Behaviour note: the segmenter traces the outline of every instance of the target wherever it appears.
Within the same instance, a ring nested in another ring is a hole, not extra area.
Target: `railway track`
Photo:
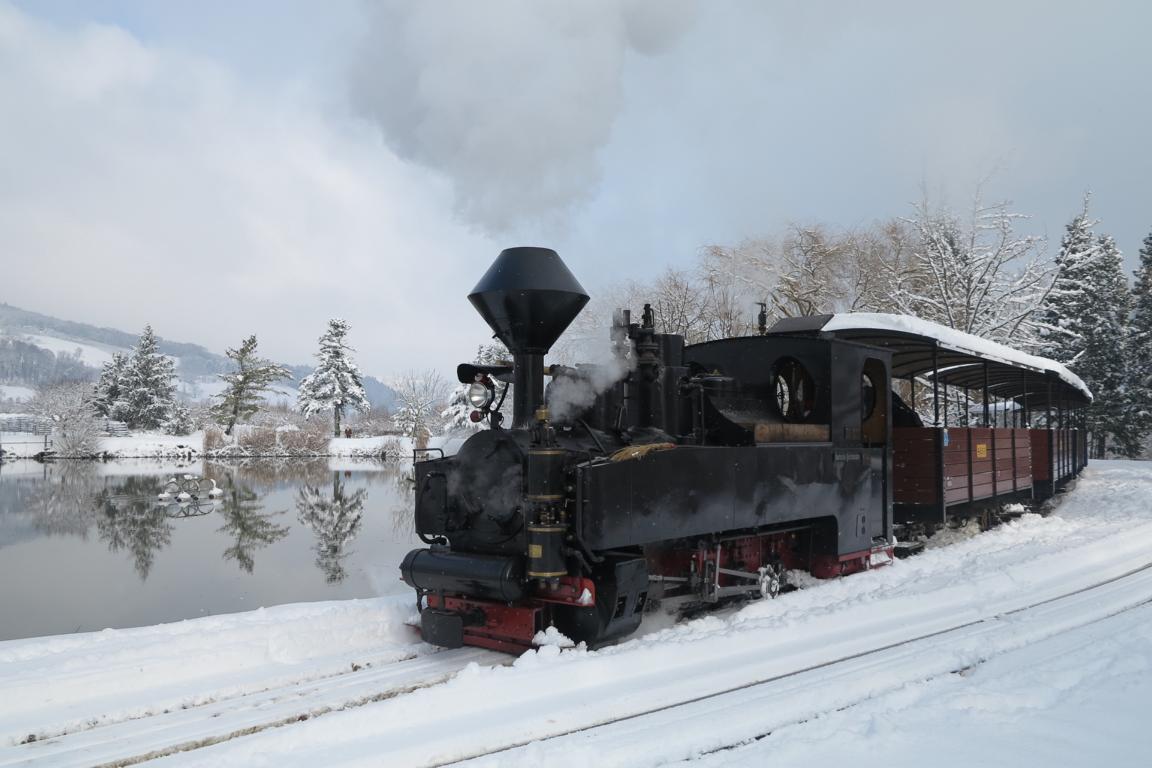
[[[0,748],[0,767],[33,766],[128,766],[166,755],[198,748],[336,711],[390,698],[446,680],[469,664],[498,664],[511,662],[509,656],[479,649],[463,649],[417,657],[378,667],[274,688],[213,703],[108,724],[16,746]]]
[[[693,653],[686,659],[676,643],[655,644],[636,656],[627,648],[589,656],[550,670],[507,670],[524,676],[514,695],[482,698],[487,673],[439,686],[468,665],[508,665],[514,658],[482,650],[448,651],[171,712],[109,724],[0,750],[0,766],[127,766],[162,757],[165,765],[246,765],[257,754],[274,764],[326,765],[334,747],[353,761],[369,756],[391,765],[438,766],[473,760],[477,765],[537,764],[543,756],[584,757],[602,764],[629,764],[642,748],[645,760],[658,753],[670,761],[747,742],[779,728],[828,711],[850,707],[877,692],[876,679],[889,689],[979,664],[993,656],[1152,602],[1152,564],[1145,557],[1112,564],[1097,577],[1055,581],[975,613],[939,594],[939,602],[925,601],[919,616],[895,623],[886,615],[825,637],[810,633],[798,643],[760,627],[703,643],[689,643]],[[700,743],[699,730],[682,727],[701,718],[716,725],[706,743]],[[317,737],[310,727],[333,725]]]
[[[780,728],[795,725],[833,710],[842,710],[911,683],[963,672],[996,656],[1133,610],[1148,610],[1152,603],[1152,568],[1152,563],[1101,583],[980,620],[803,669],[616,718],[610,722],[574,728],[545,737],[488,750],[456,760],[425,763],[429,766],[466,765],[476,768],[546,762],[555,756],[578,765],[584,757],[601,765],[639,765],[692,759],[764,738]],[[704,743],[692,724],[708,722],[711,729]],[[875,680],[887,681],[878,692]]]

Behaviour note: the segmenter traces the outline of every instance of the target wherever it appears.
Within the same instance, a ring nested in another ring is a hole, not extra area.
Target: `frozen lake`
[[[396,468],[374,463],[318,461],[244,464],[129,462],[101,463],[60,461],[43,465],[25,461],[0,465],[0,640],[144,625],[285,603],[401,593],[409,589],[399,581],[399,563],[408,550],[419,543],[411,530],[411,490]],[[213,479],[224,492],[222,498],[184,504],[159,502],[156,497],[170,477],[187,473]]]

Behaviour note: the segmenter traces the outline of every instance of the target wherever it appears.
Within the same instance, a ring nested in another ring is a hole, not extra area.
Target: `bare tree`
[[[40,390],[31,403],[33,413],[52,421],[53,446],[59,455],[71,457],[91,457],[99,451],[100,423],[93,415],[92,389],[90,384],[77,382],[58,385]]]
[[[1008,202],[985,204],[978,188],[966,221],[947,210],[932,208],[926,199],[916,206],[914,218],[908,219],[915,236],[910,268],[894,288],[892,297],[897,311],[922,317],[976,335],[1017,344],[1033,342],[1038,328],[1036,311],[1053,284],[1054,271],[1043,253],[1043,238],[1016,233],[1016,224],[1026,217],[1012,211]]]
[[[450,389],[448,383],[437,371],[429,369],[422,371],[409,370],[401,374],[392,384],[397,396],[397,409],[393,420],[403,435],[414,439],[417,447],[425,447],[429,436],[439,430],[439,415],[444,410]]]
[[[714,245],[704,247],[698,255],[698,276],[705,290],[707,324],[704,335],[705,340],[744,335],[752,331],[753,308],[756,302],[764,300],[765,290],[749,277],[749,253],[758,247],[753,241],[732,248]]]

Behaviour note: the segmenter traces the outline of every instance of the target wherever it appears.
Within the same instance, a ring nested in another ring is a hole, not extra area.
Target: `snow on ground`
[[[1003,766],[1007,768],[1103,765],[1134,768],[1147,766],[1152,748],[1152,729],[1148,728],[1148,706],[1152,699],[1152,607],[1146,606],[994,657],[962,674],[952,674],[910,684],[857,705],[778,730],[746,745],[710,754],[690,763],[701,768],[732,768],[756,765],[851,765],[855,768],[933,765],[938,767]]]
[[[100,449],[111,458],[163,458],[199,454],[203,451],[204,434],[201,430],[184,436],[176,436],[157,433],[140,433],[121,437],[105,436],[100,439]]]
[[[121,437],[105,436],[100,438],[98,449],[112,459],[176,459],[203,455],[204,431],[197,431],[185,436],[176,436],[159,433],[137,433]],[[335,459],[377,459],[383,456],[405,462],[412,460],[413,442],[409,437],[385,436],[346,438],[331,438],[326,456]],[[45,451],[45,439],[43,435],[3,432],[0,436],[0,446],[6,458],[29,458]],[[431,437],[428,444],[436,456],[442,450],[445,455],[454,455],[467,436],[450,436]]]
[[[434,650],[417,642],[419,637],[405,622],[415,610],[412,598],[385,598],[282,605],[243,613],[207,617],[148,627],[0,642],[0,744],[23,740],[28,734],[51,735],[105,720],[118,720],[260,690],[289,681],[314,679],[348,670],[351,665],[381,664]]]
[[[0,449],[3,453],[4,458],[25,457],[32,456],[45,451],[45,436],[31,433],[0,431]]]
[[[268,732],[168,759],[176,765],[265,765],[368,764],[375,760],[420,764],[461,758],[494,744],[507,743],[629,715],[661,703],[721,690],[749,679],[761,679],[907,638],[909,630],[921,634],[992,616],[1010,608],[1092,584],[1152,558],[1152,464],[1093,463],[1081,481],[1082,488],[1048,519],[1032,514],[987,534],[886,568],[826,583],[770,601],[754,603],[729,617],[709,616],[595,652],[561,652],[553,646],[523,655],[512,668],[471,669],[444,685],[311,721],[282,732]],[[488,727],[481,735],[472,729],[480,716]],[[603,764],[635,765],[635,753],[627,761]],[[522,762],[540,764],[531,753]],[[548,753],[550,765],[559,756]]]
[[[861,657],[848,700],[834,677],[801,692],[812,713],[804,723],[769,728],[774,735],[705,758],[719,765],[814,764],[808,754],[890,765],[964,765],[1095,764],[1096,748],[1115,764],[1143,765],[1149,731],[1141,718],[1152,683],[1152,610],[1129,611],[1109,620],[1092,593],[1056,623],[1100,621],[1081,630],[1040,633],[1011,612],[1113,579],[1152,562],[1152,462],[1091,462],[1074,491],[1046,518],[1031,513],[991,531],[877,570],[819,584],[738,610],[660,628],[599,652],[550,646],[523,654],[511,667],[470,666],[445,683],[161,759],[157,764],[229,766],[435,764],[721,692],[965,625],[972,629],[964,650],[938,648],[869,674],[870,657]],[[0,643],[0,734],[9,739],[82,722],[238,690],[278,676],[330,672],[360,653],[402,654],[419,649],[402,622],[412,614],[410,598],[298,606],[147,628]],[[581,765],[593,758],[601,765],[656,766],[763,736],[760,708],[748,705],[734,714],[691,717],[618,751],[606,750],[594,732],[529,746],[479,761],[484,765]],[[1138,595],[1122,580],[1110,592],[1114,601],[1152,599],[1152,581],[1145,573]],[[795,713],[802,699],[785,698],[777,705]],[[959,660],[972,668],[963,675],[950,675]],[[713,700],[721,705],[739,696],[731,692]],[[1074,717],[1087,706],[1095,707],[1085,720]]]
[[[36,394],[34,390],[28,387],[8,384],[0,384],[0,400],[11,400],[17,402],[25,402],[31,400]]]

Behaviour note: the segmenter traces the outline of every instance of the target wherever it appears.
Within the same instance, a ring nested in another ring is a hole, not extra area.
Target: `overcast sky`
[[[528,243],[555,247],[588,289],[692,263],[698,247],[776,232],[789,221],[854,227],[908,212],[924,187],[959,209],[983,178],[989,199],[1009,199],[1054,246],[1089,188],[1100,230],[1114,235],[1132,267],[1141,240],[1152,228],[1152,57],[1148,43],[1152,6],[1135,2],[693,2],[689,0],[380,2],[279,0],[183,3],[0,0],[0,302],[134,332],[149,321],[164,338],[202,343],[219,352],[255,331],[265,353],[290,362],[308,361],[327,317],[348,318],[363,369],[381,377],[411,366],[451,369],[489,335],[464,297],[501,247]]]

